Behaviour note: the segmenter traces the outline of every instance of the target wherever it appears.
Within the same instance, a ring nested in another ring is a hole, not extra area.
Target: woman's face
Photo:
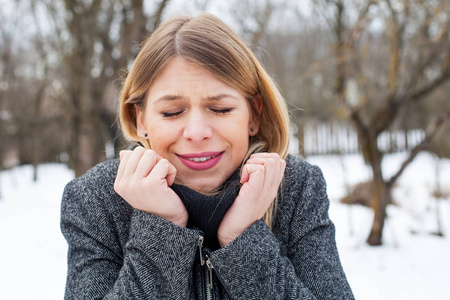
[[[223,82],[204,69],[177,56],[162,71],[148,90],[145,109],[141,111],[137,108],[137,121],[138,135],[143,137],[147,132],[150,146],[157,153],[171,162],[177,170],[177,178],[180,183],[200,192],[209,192],[218,187],[240,166],[249,147],[249,136],[254,135],[258,132],[258,120],[251,112],[249,105],[243,94]]]

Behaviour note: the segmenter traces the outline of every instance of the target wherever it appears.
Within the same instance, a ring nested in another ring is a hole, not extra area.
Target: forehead
[[[239,91],[233,88],[203,68],[182,58],[178,57],[171,60],[154,80],[148,91],[148,100],[153,102],[161,99],[170,100],[175,100],[181,98],[188,98],[196,96],[210,100],[220,100],[229,97],[223,97],[226,95],[238,99],[245,99],[244,95]]]

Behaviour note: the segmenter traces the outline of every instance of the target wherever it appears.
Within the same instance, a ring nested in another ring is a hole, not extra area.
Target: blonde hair
[[[216,77],[242,93],[248,101],[253,113],[259,116],[259,129],[257,135],[251,138],[247,158],[251,153],[260,152],[276,152],[283,158],[287,156],[290,123],[285,102],[272,79],[251,51],[235,33],[224,23],[219,19],[210,14],[204,13],[196,17],[178,16],[162,24],[147,38],[126,79],[121,92],[119,108],[120,121],[124,135],[129,140],[138,141],[148,148],[150,147],[147,140],[138,136],[136,121],[136,106],[141,110],[145,107],[146,93],[163,68],[175,57],[181,57],[187,61],[194,63],[207,70]],[[276,208],[276,200],[266,212],[264,220],[271,227],[273,214]],[[262,105],[260,113],[257,108],[257,98],[261,99]]]

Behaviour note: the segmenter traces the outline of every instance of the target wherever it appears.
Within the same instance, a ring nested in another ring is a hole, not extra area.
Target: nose
[[[183,136],[186,139],[192,142],[199,142],[210,139],[212,135],[212,129],[210,125],[207,117],[202,112],[196,111],[192,111],[189,115],[186,121],[187,122],[184,129]]]

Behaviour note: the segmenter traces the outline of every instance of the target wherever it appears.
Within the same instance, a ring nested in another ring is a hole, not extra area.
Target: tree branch
[[[440,76],[436,79],[427,85],[423,87],[419,90],[413,93],[409,98],[400,100],[404,100],[412,102],[417,102],[433,91],[448,80],[450,79],[450,69],[448,66],[447,69],[443,70]]]
[[[367,2],[367,3],[361,11],[359,12],[358,19],[355,24],[351,34],[348,41],[347,42],[347,47],[351,50],[354,48],[355,44],[360,38],[362,34],[364,27],[364,26],[368,20],[368,14],[370,7],[378,2],[377,0],[371,0]]]
[[[402,59],[402,53],[404,44],[403,41],[403,36],[408,16],[409,16],[409,6],[405,3],[404,9],[405,21],[401,22],[399,21],[398,12],[393,7],[390,0],[385,0],[386,3],[390,12],[391,18],[391,25],[388,29],[388,35],[390,47],[390,56],[389,69],[387,77],[388,82],[389,92],[384,105],[377,109],[373,115],[370,123],[374,124],[375,133],[378,134],[385,130],[392,122],[395,118],[401,105],[394,101],[396,98],[398,88],[399,70]]]
[[[345,85],[346,77],[345,67],[346,67],[344,55],[345,55],[345,50],[344,33],[345,27],[343,23],[345,6],[342,1],[338,1],[335,3],[336,9],[336,22],[334,26],[334,32],[336,39],[335,51],[336,65],[336,75],[333,88],[336,96],[340,102],[345,103]]]
[[[395,175],[390,178],[387,183],[387,187],[390,189],[395,184],[398,179],[402,174],[406,168],[414,159],[429,143],[441,127],[450,121],[450,111],[440,115],[440,116],[436,118],[431,122],[427,128],[424,140],[419,144],[413,148],[408,158],[404,161],[402,165]]]
[[[162,0],[159,4],[156,12],[155,15],[154,29],[155,29],[160,25],[162,17],[163,12],[165,8],[169,1],[167,0]]]
[[[404,11],[405,21],[401,23],[399,20],[398,14],[391,4],[391,0],[386,0],[387,5],[391,13],[391,17],[392,25],[389,29],[389,39],[391,51],[391,58],[389,68],[388,80],[390,93],[391,95],[395,95],[397,91],[398,81],[399,67],[401,63],[402,57],[402,51],[404,43],[402,38],[406,25],[407,20],[409,16],[409,5],[405,3],[403,9]],[[392,99],[394,97],[388,97]]]

